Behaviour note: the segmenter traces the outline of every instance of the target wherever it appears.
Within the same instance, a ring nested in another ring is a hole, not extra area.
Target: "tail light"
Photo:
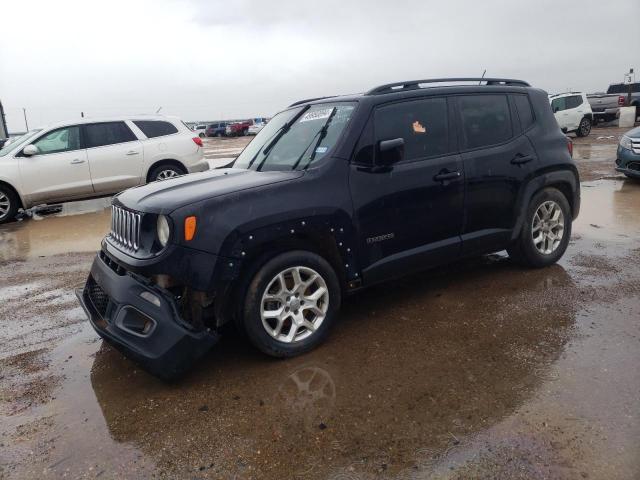
[[[567,139],[567,144],[568,150],[570,154],[571,158],[573,158],[573,143],[571,139],[572,138],[566,137]]]
[[[620,95],[618,98],[618,106],[624,106],[626,101],[625,96]]]
[[[200,146],[198,147],[203,147],[203,142],[201,138],[199,137],[193,137],[192,139],[196,145]]]

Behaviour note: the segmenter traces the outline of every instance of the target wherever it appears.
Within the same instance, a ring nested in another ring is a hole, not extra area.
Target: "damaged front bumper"
[[[119,268],[102,251],[94,260],[85,287],[75,292],[93,327],[100,336],[156,376],[167,379],[175,378],[184,372],[216,343],[219,337],[217,333],[209,329],[196,330],[182,319],[174,297],[168,292],[158,287],[142,277]]]

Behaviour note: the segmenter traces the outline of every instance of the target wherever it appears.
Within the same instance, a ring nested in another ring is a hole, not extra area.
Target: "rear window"
[[[475,148],[493,145],[505,142],[512,137],[512,129],[508,103],[506,95],[471,95],[458,97],[458,100],[462,125],[463,143],[466,148]]]
[[[123,122],[106,122],[102,123],[88,124],[84,126],[84,131],[86,147],[90,148],[116,144],[137,140],[135,136],[128,126]]]
[[[624,94],[628,93],[629,89],[629,84],[613,84],[608,87],[607,94]],[[640,83],[631,83],[632,92],[636,93],[640,93]]]
[[[133,121],[134,124],[144,133],[147,138],[152,138],[174,134],[178,132],[178,129],[172,124],[168,122],[164,121],[152,121]]]
[[[445,98],[435,98],[416,101],[403,102],[381,107],[375,112],[375,134],[377,142],[399,138],[403,138],[405,153],[404,160],[408,161],[440,155],[448,153],[448,136],[447,103]]]
[[[528,129],[534,122],[534,118],[530,102],[527,95],[515,95],[513,96],[519,118],[522,130]]]

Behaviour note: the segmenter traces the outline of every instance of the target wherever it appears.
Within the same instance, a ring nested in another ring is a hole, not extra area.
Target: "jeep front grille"
[[[137,251],[140,246],[140,241],[141,221],[142,215],[139,213],[132,212],[116,206],[112,206],[112,213],[110,237],[116,243],[128,250]]]

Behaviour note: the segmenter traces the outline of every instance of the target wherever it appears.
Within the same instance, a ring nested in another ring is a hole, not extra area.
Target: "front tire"
[[[585,117],[581,121],[577,130],[576,133],[578,137],[584,137],[588,136],[591,130],[592,123],[589,119]]]
[[[18,197],[13,190],[3,185],[0,185],[0,224],[6,223],[13,220],[16,216],[20,205]]]
[[[341,301],[341,292],[337,275],[329,263],[322,257],[311,252],[299,250],[281,254],[268,261],[256,274],[248,287],[244,303],[243,320],[244,329],[252,344],[264,353],[276,357],[290,357],[304,353],[314,348],[325,339],[337,315]]]
[[[566,250],[571,235],[572,219],[572,213],[567,199],[560,191],[554,188],[545,188],[533,196],[527,208],[523,225],[518,238],[507,250],[511,258],[518,263],[527,267],[540,268],[554,264],[560,259]]]

